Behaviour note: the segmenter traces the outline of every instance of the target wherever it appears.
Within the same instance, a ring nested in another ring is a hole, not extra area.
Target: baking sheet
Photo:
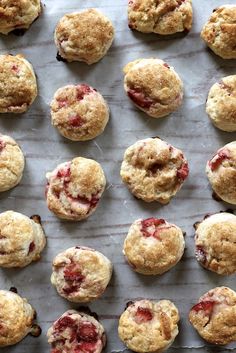
[[[187,318],[189,309],[204,292],[218,285],[227,285],[236,290],[235,276],[220,277],[200,268],[194,257],[193,223],[199,220],[207,213],[227,209],[227,205],[213,200],[205,173],[205,163],[218,148],[236,138],[235,133],[224,133],[215,129],[208,120],[205,111],[205,102],[207,93],[212,84],[223,76],[235,73],[235,61],[220,59],[210,52],[199,37],[200,30],[214,8],[222,4],[234,4],[234,0],[193,0],[194,14],[194,24],[190,34],[165,37],[136,33],[128,30],[126,10],[127,0],[44,0],[44,13],[23,37],[0,36],[1,53],[23,53],[33,65],[38,76],[39,96],[29,111],[21,116],[0,115],[0,129],[2,133],[11,135],[19,142],[26,156],[26,166],[22,182],[15,189],[0,195],[0,212],[11,209],[29,215],[40,214],[49,241],[40,261],[23,269],[11,270],[0,270],[0,288],[7,289],[15,285],[21,295],[27,297],[38,313],[38,321],[42,328],[42,336],[36,339],[29,336],[18,345],[0,350],[4,353],[44,353],[49,351],[46,336],[47,329],[66,309],[76,306],[59,297],[50,283],[51,261],[57,253],[71,246],[80,245],[93,247],[102,252],[114,262],[114,273],[111,283],[101,299],[91,304],[90,308],[98,313],[107,331],[108,341],[106,352],[128,352],[118,338],[117,331],[118,318],[128,300],[143,297],[154,299],[166,298],[174,301],[181,313],[180,333],[169,352],[229,352],[235,345],[220,349],[209,347],[197,334],[189,324]],[[119,171],[125,149],[137,140],[157,135],[185,151],[190,165],[190,175],[182,189],[169,205],[161,206],[156,203],[148,204],[134,199],[120,180]],[[61,221],[48,211],[44,197],[45,173],[53,169],[58,164],[79,155],[95,159],[103,165],[107,179],[107,189],[95,214],[86,221],[78,223]],[[130,225],[135,219],[150,216],[165,218],[181,227],[186,233],[186,252],[181,262],[169,272],[159,277],[147,277],[134,273],[126,263],[122,254],[122,244]],[[184,103],[181,109],[167,118],[156,120],[148,117],[133,106],[124,93],[122,67],[130,61],[138,58],[158,56],[174,66],[184,81],[185,91]],[[86,82],[99,90],[108,101],[111,111],[110,121],[103,135],[90,142],[71,142],[60,136],[50,123],[49,104],[56,89],[66,84]],[[56,60],[56,49],[53,42],[53,31],[58,19],[66,13],[94,6],[109,16],[115,25],[116,35],[114,43],[107,56],[100,62],[91,66],[81,63],[66,64]]]

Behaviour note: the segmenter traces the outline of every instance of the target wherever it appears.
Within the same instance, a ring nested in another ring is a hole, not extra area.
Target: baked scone
[[[34,20],[40,15],[41,11],[41,5],[40,0],[0,0],[0,33],[7,34],[12,31],[22,29],[28,29]]]
[[[176,110],[181,106],[183,98],[183,84],[179,76],[175,71],[173,67],[171,67],[161,59],[154,58],[150,59],[139,59],[128,64],[124,68],[125,77],[124,78],[124,88],[128,96],[137,107],[153,118],[165,117]]]
[[[224,77],[218,82],[213,85],[210,90],[206,104],[206,110],[213,124],[218,128],[224,131],[231,132],[236,131],[236,75],[232,75],[230,76]]]
[[[159,1],[153,0],[130,0],[128,4],[128,17],[129,27],[138,31],[145,33],[155,33],[163,35],[168,35],[173,34],[178,32],[189,31],[192,25],[192,0],[163,0]]]
[[[189,172],[188,163],[181,150],[177,149],[166,142],[158,138],[149,138],[138,141],[129,147],[125,152],[123,161],[121,167],[120,175],[124,183],[126,183],[130,191],[134,196],[147,202],[157,201],[162,204],[167,204],[170,200],[180,189]]]
[[[222,200],[231,204],[236,204],[236,167],[236,141],[226,144],[226,145],[217,151],[213,158],[207,162],[206,169],[206,173],[213,190],[217,197]]]
[[[50,353],[101,353],[106,344],[106,335],[103,326],[92,316],[80,311],[72,310],[68,310],[56,321],[53,324],[49,329],[47,334],[49,343],[52,347]]]
[[[185,244],[183,232],[180,228],[173,224],[169,223],[163,219],[151,218],[146,219],[140,219],[135,221],[131,226],[124,242],[123,252],[132,268],[137,272],[146,275],[159,275],[169,270],[179,262],[184,252]]]
[[[25,164],[24,157],[23,153],[21,149],[14,139],[6,135],[0,134],[0,193],[11,189],[17,185],[21,181],[23,174]]]
[[[110,280],[112,273],[112,265],[109,259],[101,253],[90,248],[77,246],[68,249],[56,256],[53,261],[53,272],[51,278],[51,283],[56,287],[58,294],[72,302],[84,303],[92,301],[100,297],[105,290]]]
[[[13,345],[19,342],[26,336],[30,333],[34,336],[38,336],[41,332],[40,328],[33,324],[36,315],[35,311],[25,298],[20,297],[18,294],[11,291],[4,290],[0,290],[0,347],[3,347]],[[36,334],[36,330],[38,331]]]
[[[236,293],[231,289],[227,287],[216,287],[205,294],[200,298],[197,304],[193,306],[189,314],[189,319],[194,328],[196,329],[200,336],[208,342],[214,344],[224,345],[234,341],[236,341]]]
[[[92,139],[101,134],[104,130],[109,119],[109,108],[101,94],[91,87],[85,84],[81,84],[79,85],[68,85],[57,90],[51,103],[51,111],[52,125],[55,126],[62,135],[67,138],[74,141],[84,141]]]
[[[79,221],[88,217],[95,211],[105,188],[106,182],[105,176],[100,164],[93,160],[81,157],[77,157],[71,161],[60,164],[53,171],[46,174],[48,182],[46,189],[46,197],[49,210],[51,211],[60,218],[70,220]]]
[[[36,79],[32,65],[21,55],[0,55],[0,113],[21,113],[25,112],[34,101],[37,95],[37,84]]]
[[[41,220],[39,216],[35,215],[30,218],[20,213],[12,211],[7,211],[0,214],[0,267],[24,267],[28,265],[33,261],[36,261],[40,259],[40,255],[46,244],[46,238],[41,224]]]
[[[236,4],[232,4],[230,5],[223,5],[213,10],[213,12],[207,22],[204,26],[201,32],[201,37],[211,49],[215,54],[225,59],[236,59]]]
[[[221,212],[209,216],[207,215],[204,220],[195,224],[195,244],[196,248],[195,251],[196,257],[200,264],[205,268],[221,275],[230,275],[236,273],[236,215],[226,212]]]
[[[54,35],[55,43],[58,49],[59,59],[61,58],[68,62],[77,61],[83,61],[90,65],[99,61],[104,57],[111,46],[114,38],[114,29],[110,20],[99,11],[95,9],[87,9],[80,12],[76,12],[64,15],[57,24]]]
[[[168,300],[153,301],[147,300],[140,300],[130,304],[120,317],[118,331],[120,338],[128,348],[135,352],[144,353],[160,353],[166,350],[173,342],[178,333],[178,329],[179,315],[178,310],[172,302]]]

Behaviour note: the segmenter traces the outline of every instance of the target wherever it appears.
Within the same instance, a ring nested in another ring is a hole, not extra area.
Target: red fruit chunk
[[[82,116],[77,115],[76,116],[72,116],[69,120],[69,124],[74,127],[79,127],[83,125],[83,121],[81,117]]]
[[[145,323],[152,320],[153,316],[153,315],[150,309],[146,308],[138,307],[138,309],[135,315],[135,320],[138,324]]]
[[[66,99],[61,99],[63,100],[58,99],[57,100],[59,107],[60,108],[67,107],[68,105],[68,100]]]
[[[230,158],[229,157],[229,151],[226,149],[222,149],[209,161],[209,165],[212,171],[214,171],[219,167],[223,160]]]
[[[184,181],[188,176],[189,172],[188,163],[186,162],[184,163],[183,163],[181,167],[177,170],[177,175],[178,179],[181,179],[179,180]]]
[[[67,266],[66,267],[64,271],[64,277],[66,281],[72,281],[81,282],[83,281],[85,277],[81,272],[76,265],[72,264],[71,264]]]
[[[62,353],[61,350],[57,349],[51,349],[50,353]]]
[[[93,343],[97,342],[98,336],[97,328],[96,327],[93,323],[89,322],[83,322],[79,327],[77,336],[77,340],[80,342],[81,340],[87,342],[93,342]]]
[[[141,223],[141,231],[145,237],[156,236],[157,236],[157,229],[156,229],[158,226],[166,223],[164,219],[148,218],[149,219],[142,220]],[[150,230],[147,229],[150,227],[151,227],[154,226],[155,228],[155,229],[151,234]]]
[[[170,66],[166,63],[164,63],[163,66],[164,66],[169,69],[170,69]]]
[[[55,323],[54,329],[55,327],[55,330],[62,331],[68,327],[72,328],[73,326],[74,328],[75,322],[72,318],[69,317],[69,316],[65,316],[61,318]]]
[[[209,316],[212,312],[213,308],[215,304],[215,302],[213,301],[203,301],[193,306],[191,310],[192,310],[198,313],[200,311],[204,311],[205,314]]]
[[[82,85],[78,85],[77,88],[77,98],[78,100],[82,100],[84,97],[86,95],[93,92],[93,89],[87,85],[85,84],[80,84]]]
[[[95,343],[87,342],[80,342],[76,348],[75,347],[74,353],[94,353],[96,348],[96,341]]]
[[[73,293],[78,291],[79,287],[78,285],[70,285],[72,286],[63,287],[63,292],[67,295],[71,295]]]
[[[65,169],[60,169],[57,173],[57,177],[59,178],[63,178],[70,177],[71,171],[69,167]]]
[[[145,96],[143,92],[140,92],[134,89],[129,89],[127,93],[129,97],[134,103],[142,108],[144,108],[149,109],[153,103],[153,100],[148,97]]]
[[[5,147],[5,143],[4,142],[0,140],[0,153]]]
[[[35,249],[35,243],[33,242],[31,242],[29,246],[29,253],[34,251]]]
[[[196,253],[195,251],[197,259],[197,260],[203,264],[205,264],[207,260],[206,253],[204,249],[202,249],[204,248],[200,246],[196,246]]]

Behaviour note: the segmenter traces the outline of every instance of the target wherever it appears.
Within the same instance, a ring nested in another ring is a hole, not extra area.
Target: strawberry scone
[[[55,43],[58,50],[58,60],[70,62],[75,61],[82,61],[90,65],[99,61],[104,57],[112,44],[114,37],[114,29],[110,20],[99,11],[95,9],[87,9],[80,12],[75,12],[64,15],[57,24],[54,35]]]
[[[48,342],[51,346],[50,353],[101,353],[106,344],[106,335],[103,326],[92,316],[85,313],[81,311],[72,310],[68,310],[57,320],[53,324],[49,329],[47,334],[48,338]]]
[[[198,262],[205,268],[221,275],[228,275],[236,273],[236,216],[233,214],[225,212],[222,212],[205,217],[204,220],[195,224],[195,245],[196,247],[195,252]]]
[[[119,321],[118,332],[120,338],[128,348],[135,352],[142,353],[161,353],[170,347],[178,333],[178,329],[179,315],[178,310],[172,302],[168,300],[152,301],[146,299],[128,303],[128,306],[121,316]]]
[[[19,342],[26,336],[29,334],[36,337],[40,335],[41,331],[40,327],[34,323],[36,315],[35,311],[25,298],[20,297],[16,292],[15,287],[9,290],[11,291],[4,290],[0,290],[0,347],[3,347],[17,344]]]
[[[56,167],[56,169],[46,174],[46,177],[48,181],[46,188],[46,199],[49,210],[51,211],[60,218],[70,220],[79,221],[88,217],[95,211],[105,188],[106,182],[104,173],[100,164],[93,160],[81,157],[77,157],[71,161],[63,163]]]
[[[173,67],[170,66],[161,59],[153,58],[149,59],[141,59],[131,62],[124,67],[124,71],[125,75],[124,80],[124,88],[128,96],[137,107],[153,118],[159,118],[164,117],[177,110],[181,106],[183,98],[183,84],[179,76],[175,71]]]
[[[93,301],[101,296],[104,292],[110,280],[112,273],[112,265],[109,259],[101,253],[91,248],[77,246],[77,247],[70,248],[57,255],[53,261],[53,272],[51,278],[51,282],[56,287],[58,294],[72,302],[77,302],[81,303]]]
[[[206,104],[206,110],[212,122],[215,126],[221,130],[225,131],[230,132],[236,131],[236,75],[232,75],[230,76],[224,77],[218,82],[213,85],[210,90]]]
[[[194,328],[195,328],[201,337],[211,344],[224,345],[236,341],[236,293],[231,289],[227,287],[216,287],[205,294],[200,298],[197,304],[193,306],[189,314],[189,319]]]
[[[40,255],[46,244],[46,238],[41,224],[41,220],[39,216],[35,215],[30,218],[20,213],[12,211],[7,211],[0,214],[0,267],[24,267],[28,265],[33,261],[36,261],[40,259]]]
[[[25,164],[24,157],[23,153],[21,149],[14,139],[6,135],[0,134],[0,189],[0,193],[11,189],[21,182],[22,178]]]
[[[206,43],[211,50],[217,55],[225,59],[236,59],[236,4],[231,4],[227,5],[223,5],[213,10],[213,12],[207,22],[204,26],[201,32],[201,37]]]
[[[236,141],[227,144],[217,151],[215,155],[207,162],[206,169],[206,173],[215,195],[217,198],[222,200],[231,204],[236,204]]]
[[[156,137],[157,138],[149,138],[138,141],[126,150],[121,167],[120,175],[124,183],[126,183],[129,189],[134,196],[147,202],[157,201],[162,204],[167,204],[170,200],[180,189],[183,183],[188,176],[189,172],[188,163],[181,150],[177,149],[161,139]]]
[[[128,17],[129,27],[138,31],[145,33],[155,33],[163,35],[168,35],[173,34],[178,32],[189,31],[192,25],[192,0],[164,0],[160,1],[152,0],[129,0],[128,5]]]
[[[68,85],[57,90],[51,103],[51,111],[52,125],[56,127],[62,136],[74,141],[84,141],[92,139],[101,134],[104,130],[109,119],[109,108],[102,95],[93,88],[85,84],[81,84],[77,85]]]
[[[185,244],[183,232],[180,228],[173,224],[169,223],[163,219],[151,218],[146,219],[140,219],[135,221],[131,226],[125,240],[123,252],[126,257],[128,262],[136,272],[147,275],[159,275],[169,270],[179,262],[184,252]]]
[[[28,29],[32,23],[34,21],[38,18],[41,12],[41,4],[40,0],[0,0],[0,33],[7,34],[12,31],[18,33],[22,33],[18,31],[20,31]]]
[[[37,95],[37,84],[35,74],[32,65],[21,55],[0,55],[0,113],[21,113],[25,112],[34,101]]]

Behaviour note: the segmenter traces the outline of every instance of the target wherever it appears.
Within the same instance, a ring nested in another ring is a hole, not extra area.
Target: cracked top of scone
[[[93,160],[81,157],[77,157],[71,161],[63,163],[56,167],[56,169],[46,174],[48,182],[46,189],[46,196],[48,207],[51,211],[55,213],[59,218],[78,221],[86,218],[92,214],[96,209],[99,201],[105,188],[106,182],[104,173],[100,164]]]
[[[60,56],[69,62],[74,61],[82,61],[91,64],[95,63],[104,57],[113,42],[114,34],[114,29],[110,20],[99,11],[95,9],[87,9],[80,12],[76,12],[64,15],[60,20],[57,25],[54,36],[56,45]]]
[[[198,332],[200,336],[208,342],[214,344],[224,345],[234,341],[236,341],[236,293],[229,288],[225,287],[216,287],[205,294],[200,298],[197,304],[193,306],[189,314],[189,318],[191,323]]]
[[[195,253],[197,259],[202,266],[212,271],[222,275],[228,275],[236,273],[236,216],[230,213],[222,212],[210,216],[206,218],[197,225],[195,236],[195,247],[196,245]]]
[[[27,301],[27,300],[21,297],[17,294],[10,291],[0,290],[0,347],[3,347],[16,344],[23,339],[26,335],[30,333],[32,328],[33,322],[35,315],[35,311]]]
[[[128,348],[136,352],[145,353],[158,352],[162,352],[170,346],[173,342],[178,333],[178,325],[179,317],[178,310],[172,302],[168,300],[161,300],[157,302],[143,299],[130,304],[120,317],[118,331],[120,338]]]
[[[173,34],[178,32],[189,31],[192,25],[192,0],[129,0],[128,9],[128,15],[129,27],[144,33],[155,33],[163,35],[168,35]]]
[[[236,141],[227,144],[217,151],[213,158],[207,162],[206,168],[206,172],[210,183],[216,195],[222,200],[231,204],[236,204]]]
[[[51,281],[60,295],[73,302],[89,302],[96,299],[102,295],[106,288],[110,280],[112,272],[112,263],[101,253],[92,249],[80,246],[71,248],[57,255],[53,261],[53,272],[51,277]]]
[[[34,73],[33,68],[29,62],[21,55],[0,55],[0,113],[22,113],[26,111],[36,98],[37,94],[37,85],[36,78]]]
[[[101,134],[104,130],[109,118],[109,109],[102,95],[93,88],[85,84],[80,84],[78,85],[68,85],[57,90],[51,103],[51,113],[52,123],[64,137],[74,141],[84,141],[92,139]]]
[[[0,33],[7,34],[13,30],[22,29],[27,29],[32,23],[41,13],[41,4],[40,0],[0,0]]]
[[[132,268],[137,272],[147,275],[156,275],[161,274],[167,271],[175,265],[176,265],[183,255],[185,244],[183,233],[181,229],[173,224],[169,223],[163,219],[151,218],[146,219],[140,219],[135,221],[130,228],[124,243],[124,248],[123,252]]]
[[[161,59],[153,59],[141,59],[131,62],[124,67],[124,71],[125,75],[124,80],[124,87],[128,96],[137,107],[152,117],[157,118],[163,117],[178,109],[182,103],[183,95],[183,83],[173,67],[171,67]]]
[[[51,344],[51,348],[50,353],[101,353],[106,343],[106,337],[104,329],[102,325],[92,316],[86,313],[80,311],[72,310],[68,310],[57,320],[53,324],[49,329],[47,335],[49,344]]]
[[[230,5],[223,5],[215,9],[210,17],[208,21],[204,26],[201,33],[201,37],[212,50],[216,54],[225,59],[236,59],[236,7],[235,3]]]
[[[210,90],[209,93],[206,105],[206,111],[214,125],[220,129],[224,131],[233,132],[231,131],[236,131],[236,75],[232,75],[230,76],[224,77],[218,82],[213,85]]]
[[[41,253],[45,246],[46,242],[45,234],[41,225],[39,216],[33,216],[30,218],[20,213],[12,211],[7,211],[0,214],[0,267],[23,267],[29,265],[33,261],[39,260]]]
[[[24,156],[22,151],[19,146],[14,139],[6,135],[0,135],[0,192],[6,191],[16,186],[20,181],[22,177],[25,163],[24,160]]]
[[[166,142],[158,138],[148,138],[143,140],[139,140],[125,151],[124,158],[121,167],[120,175],[124,183],[126,183],[130,191],[138,198],[148,202],[157,201],[163,204],[168,203],[173,196],[179,191],[184,181],[187,177],[189,172],[188,163],[181,150],[177,149]]]

